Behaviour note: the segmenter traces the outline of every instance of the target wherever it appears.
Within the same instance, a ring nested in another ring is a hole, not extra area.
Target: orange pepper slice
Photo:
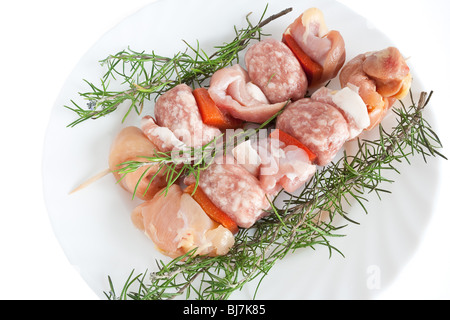
[[[323,72],[323,67],[319,64],[311,59],[301,48],[297,43],[291,34],[289,29],[282,35],[282,41],[289,47],[296,57],[300,63],[306,75],[308,80],[309,86],[313,86],[320,83]]]
[[[235,235],[239,230],[237,224],[224,212],[215,205],[208,197],[198,185],[195,190],[195,183],[188,186],[183,192],[189,193],[192,197],[200,206],[209,217],[216,222],[220,224],[224,227],[228,229]]]
[[[220,129],[236,129],[242,127],[243,121],[224,114],[216,105],[210,96],[206,88],[197,88],[192,92],[195,98],[202,118],[203,123],[213,126]]]
[[[268,136],[271,138],[277,139],[287,145],[293,145],[304,150],[307,154],[311,163],[312,161],[313,164],[317,157],[309,148],[304,145],[299,141],[287,133],[281,130],[277,129],[276,129]]]

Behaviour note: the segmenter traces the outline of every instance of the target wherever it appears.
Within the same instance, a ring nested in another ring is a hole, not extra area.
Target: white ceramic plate
[[[118,290],[134,268],[138,272],[155,269],[155,259],[166,259],[154,247],[151,241],[131,224],[130,211],[141,201],[131,201],[130,196],[119,187],[111,175],[96,182],[88,188],[69,196],[69,192],[77,185],[106,168],[110,145],[117,133],[126,125],[138,125],[140,117],[132,113],[122,125],[121,120],[127,106],[104,118],[85,122],[72,129],[65,126],[75,119],[75,114],[63,107],[73,99],[82,106],[85,102],[76,94],[89,89],[82,79],[87,79],[94,82],[102,76],[104,71],[97,61],[128,47],[137,51],[155,51],[160,54],[170,56],[186,47],[182,39],[190,43],[200,40],[201,47],[213,51],[213,46],[234,39],[233,26],[246,27],[245,14],[252,12],[251,18],[256,23],[264,9],[267,1],[229,0],[224,1],[192,0],[164,0],[152,4],[126,19],[106,34],[82,58],[66,82],[53,109],[46,139],[43,164],[44,191],[49,214],[55,232],[70,262],[77,267],[88,285],[102,298],[109,287],[107,276],[111,276]],[[424,195],[413,182],[420,181],[421,190],[428,190],[427,195],[433,194],[438,176],[436,166],[423,164],[422,159],[413,159],[412,165],[399,165],[402,175],[390,174],[397,182],[386,186],[393,194],[384,195],[381,202],[375,195],[368,195],[367,216],[360,207],[351,208],[351,217],[361,225],[351,225],[343,230],[347,237],[333,239],[333,244],[345,254],[345,258],[335,253],[330,259],[326,248],[303,250],[289,256],[274,267],[259,288],[257,299],[360,299],[373,298],[397,276],[415,250],[432,211],[433,198]],[[286,26],[306,9],[315,5],[323,11],[329,28],[339,30],[346,41],[347,60],[362,52],[382,49],[392,44],[387,37],[371,27],[365,19],[344,6],[334,1],[296,1],[279,0],[270,2],[267,16],[293,6],[293,12],[267,25],[263,30],[279,39]],[[252,298],[256,282],[248,284],[241,292],[235,293],[232,298]],[[418,97],[421,87],[412,67],[414,78],[414,96]],[[153,113],[153,103],[145,104],[144,113]],[[391,116],[385,122],[396,121]],[[434,115],[427,112],[428,119]]]

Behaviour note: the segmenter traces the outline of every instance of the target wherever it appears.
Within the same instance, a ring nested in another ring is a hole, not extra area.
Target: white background
[[[43,144],[51,109],[64,82],[83,54],[106,32],[123,19],[149,4],[152,0],[109,0],[23,1],[18,0],[0,2],[0,131],[1,150],[0,165],[1,190],[0,229],[0,299],[99,299],[85,283],[74,267],[68,262],[51,228],[43,198],[41,169]],[[444,153],[450,157],[450,132],[447,120],[450,115],[448,96],[449,87],[450,27],[450,2],[446,0],[382,0],[374,1],[340,0],[345,4],[372,22],[374,26],[389,36],[400,49],[413,55],[415,70],[428,90],[434,90],[433,106],[439,117],[437,131],[445,145]],[[447,199],[449,194],[449,163],[440,167],[444,176],[439,194],[429,196],[437,198],[432,221],[425,227],[425,237],[417,253],[406,266],[396,281],[380,295],[380,299],[450,299],[450,252],[448,244],[448,227],[450,223],[450,212]]]

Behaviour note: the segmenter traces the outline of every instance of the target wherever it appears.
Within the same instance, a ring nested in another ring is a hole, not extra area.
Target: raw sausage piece
[[[113,142],[110,152],[109,159],[109,167],[116,179],[123,188],[132,194],[142,174],[147,170],[136,191],[136,196],[144,200],[150,199],[161,189],[167,185],[165,178],[161,171],[155,176],[158,169],[158,165],[148,166],[143,166],[134,172],[126,174],[124,178],[116,171],[120,168],[118,165],[127,161],[146,161],[138,156],[154,156],[158,150],[154,144],[149,140],[139,128],[131,126],[121,130]],[[150,181],[154,177],[153,181],[147,191],[146,190]]]
[[[266,97],[259,87],[251,82],[247,72],[239,65],[234,65],[216,71],[211,78],[210,85],[208,92],[215,103],[224,113],[228,113],[235,118],[256,123],[262,123],[269,119],[284,107],[285,103],[283,102],[272,104],[268,101]]]
[[[155,114],[156,122],[159,126],[169,128],[173,133],[177,139],[191,147],[197,147],[202,146],[209,142],[221,134],[220,130],[211,126],[205,125],[202,120],[195,98],[192,93],[192,89],[185,84],[180,84],[168,91],[158,98],[155,104]]]
[[[324,87],[321,88],[311,95],[311,99],[315,101],[323,102],[331,105],[337,108],[342,114],[348,123],[349,131],[349,140],[356,138],[364,129],[368,128],[370,124],[370,120],[366,105],[358,93],[358,89],[352,85],[352,88],[349,87],[345,87],[339,90],[334,90]]]
[[[332,106],[328,104],[307,99],[302,99],[287,106],[283,113],[278,117],[276,125],[277,128],[293,136],[317,155],[317,164],[323,166],[331,162],[337,153],[349,137],[349,133],[346,120],[338,110]]]
[[[308,83],[306,76],[298,60],[289,48],[283,42],[273,39],[266,39],[250,47],[245,56],[245,61],[249,76],[252,82],[256,84],[264,93],[271,103],[277,103],[286,101],[290,99],[297,100],[304,97],[307,91]]]
[[[131,217],[135,226],[146,233],[162,253],[171,257],[175,258],[188,252],[193,249],[197,248],[196,254],[213,256],[226,254],[234,244],[234,237],[230,231],[209,218],[197,202],[188,194],[182,192],[181,188],[177,185],[171,185],[167,193],[159,193],[152,199],[142,204],[133,210]]]
[[[214,204],[228,215],[239,227],[248,228],[252,226],[256,221],[267,214],[264,210],[268,210],[270,205],[262,188],[257,178],[235,162],[233,156],[226,156],[217,160],[205,170],[201,172],[199,179],[199,185],[207,196]]]

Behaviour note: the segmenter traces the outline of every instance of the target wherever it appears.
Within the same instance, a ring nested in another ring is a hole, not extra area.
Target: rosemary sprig
[[[358,150],[354,156],[347,155],[316,173],[298,196],[284,192],[288,199],[276,206],[278,196],[272,203],[271,215],[257,222],[251,229],[243,229],[236,235],[235,244],[227,255],[215,257],[194,256],[192,252],[166,263],[162,260],[157,263],[159,271],[135,275],[132,271],[120,294],[116,293],[110,277],[110,291],[104,293],[108,299],[134,299],[138,300],[157,299],[172,299],[183,294],[187,298],[193,297],[199,299],[226,299],[235,291],[240,289],[248,282],[258,278],[262,280],[276,262],[298,249],[322,245],[328,247],[330,255],[334,252],[342,253],[332,245],[330,238],[342,236],[338,233],[346,225],[334,226],[333,221],[336,216],[341,216],[354,223],[347,215],[345,204],[351,204],[354,200],[366,210],[364,206],[366,193],[374,192],[380,195],[388,191],[381,188],[381,183],[393,181],[383,176],[386,171],[399,172],[395,167],[396,162],[409,161],[410,156],[421,155],[425,161],[430,157],[440,156],[446,159],[439,151],[442,145],[438,137],[422,114],[432,94],[422,93],[417,105],[413,100],[410,108],[403,105],[394,111],[397,116],[397,124],[390,133],[380,126],[380,138],[374,141],[358,140]]]
[[[267,5],[258,23],[254,26],[249,19],[249,13],[246,17],[247,27],[239,30],[235,27],[235,38],[230,42],[214,47],[218,50],[210,55],[200,48],[199,42],[194,46],[185,42],[187,49],[183,52],[179,52],[172,57],[164,57],[153,52],[149,53],[133,51],[129,48],[100,61],[107,69],[100,81],[100,85],[96,85],[90,81],[84,80],[92,90],[78,94],[87,100],[87,109],[80,106],[71,99],[72,106],[64,106],[77,114],[78,118],[69,124],[69,128],[89,119],[96,119],[107,115],[114,111],[127,100],[130,104],[122,120],[124,120],[134,109],[137,114],[141,113],[145,101],[157,97],[178,84],[183,83],[194,86],[200,86],[211,77],[214,72],[235,62],[239,62],[239,53],[247,47],[252,40],[260,40],[263,35],[261,28],[274,20],[290,12],[292,8],[286,9],[265,19],[264,19],[267,9]],[[125,86],[123,90],[110,90],[111,81],[119,81],[121,86]]]

